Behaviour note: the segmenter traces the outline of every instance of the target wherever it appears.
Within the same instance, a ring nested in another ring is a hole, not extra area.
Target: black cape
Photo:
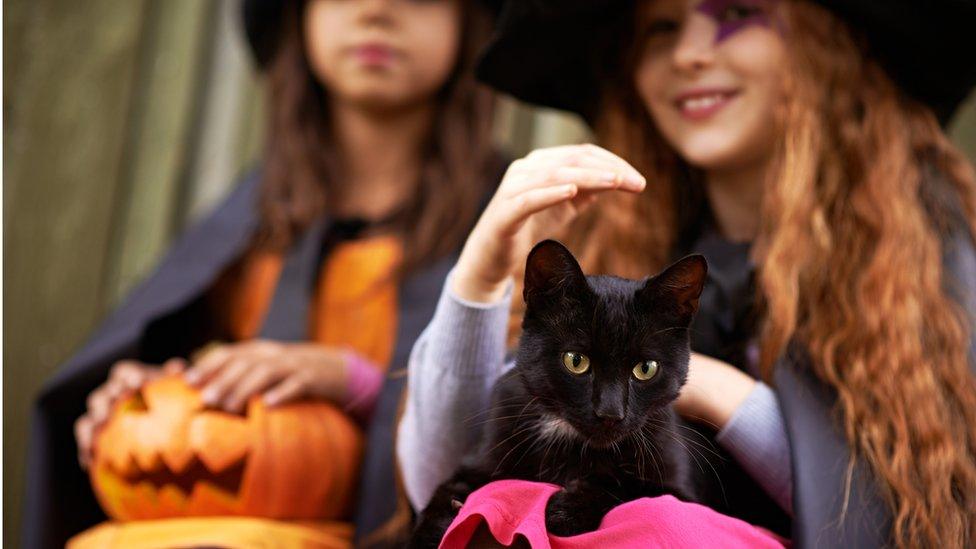
[[[204,296],[220,274],[245,251],[257,226],[256,205],[260,178],[256,175],[245,179],[214,213],[187,231],[171,249],[153,274],[139,285],[79,352],[68,361],[42,389],[33,409],[28,458],[27,484],[23,528],[23,546],[30,548],[62,547],[70,537],[106,519],[94,497],[87,475],[79,468],[72,423],[85,412],[87,395],[106,380],[111,367],[118,359],[135,358],[156,364],[172,356],[185,356],[207,340]],[[373,530],[390,517],[395,509],[393,455],[394,423],[406,376],[386,377],[368,432],[355,518],[357,537]],[[305,338],[308,299],[324,249],[338,239],[336,225],[324,219],[308,230],[289,252],[260,335],[280,340],[299,340]],[[405,369],[411,345],[431,318],[445,277],[457,257],[447,256],[410,274],[400,283],[397,331],[390,373]]]

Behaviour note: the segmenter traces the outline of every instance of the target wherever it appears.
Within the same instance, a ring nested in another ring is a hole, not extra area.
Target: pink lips
[[[701,88],[687,91],[678,95],[674,100],[674,105],[684,118],[695,121],[707,119],[723,108],[738,95],[738,91],[733,89]]]
[[[351,48],[350,53],[356,60],[364,65],[374,67],[382,67],[390,65],[397,58],[397,51],[392,47],[379,43],[367,43]]]

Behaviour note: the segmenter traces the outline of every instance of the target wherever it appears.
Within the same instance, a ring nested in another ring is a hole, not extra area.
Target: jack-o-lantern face
[[[358,429],[341,411],[326,403],[298,403],[268,410],[258,397],[250,400],[245,417],[205,409],[198,392],[173,375],[148,383],[139,394],[119,403],[96,440],[91,480],[105,513],[118,520],[132,520],[192,516],[242,515],[295,520],[321,520],[342,518],[347,511],[356,484],[362,451],[362,436]]]

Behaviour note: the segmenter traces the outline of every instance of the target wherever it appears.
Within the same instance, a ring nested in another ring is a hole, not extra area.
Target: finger
[[[536,150],[525,158],[538,162],[557,162],[572,165],[592,165],[596,167],[601,166],[626,172],[638,178],[643,178],[639,171],[623,158],[608,150],[593,144],[570,145]],[[535,156],[535,152],[540,153]]]
[[[171,358],[162,365],[162,373],[169,375],[177,374],[183,372],[187,367],[187,361],[181,358]]]
[[[135,360],[119,360],[111,367],[110,378],[123,373],[124,372],[132,370],[140,370],[147,366],[143,363]]]
[[[619,189],[632,192],[641,192],[644,188],[644,179],[636,179],[629,175],[617,171],[566,166],[555,169],[549,176],[550,184],[572,184],[577,186],[580,191]]]
[[[129,383],[133,380],[140,379],[146,375],[146,371],[153,369],[142,362],[128,360],[118,362],[113,366],[109,376],[109,381],[115,381]]]
[[[84,470],[89,467],[91,459],[91,448],[94,429],[92,420],[86,415],[78,419],[75,423],[74,429],[78,452],[79,463]]]
[[[550,161],[540,163],[520,173],[500,192],[502,196],[511,197],[529,189],[566,183],[583,184],[591,186],[595,185],[603,187],[617,187],[634,192],[641,192],[646,186],[645,178],[629,166],[623,163],[606,161],[602,159],[590,158],[584,161],[570,163],[564,159],[557,158]]]
[[[207,383],[235,354],[230,346],[220,346],[208,352],[190,368],[184,374],[184,380],[191,385],[200,387]]]
[[[272,355],[281,352],[282,348],[282,344],[276,341],[264,339],[253,339],[244,344],[249,353],[252,353],[262,355]]]
[[[250,361],[243,359],[234,359],[223,368],[201,389],[201,398],[206,405],[213,407],[226,409],[226,397],[235,387],[252,366]]]
[[[112,399],[109,395],[109,388],[103,387],[92,392],[87,399],[87,415],[97,423],[103,422],[108,415],[111,407]]]
[[[578,145],[589,154],[602,158],[613,161],[621,162],[629,166],[631,165],[624,159],[615,153],[607,149],[591,143],[586,143]]]
[[[109,383],[99,390],[99,399],[103,398],[109,402],[109,407],[122,397],[124,395],[130,392],[135,388],[122,383]]]
[[[280,383],[265,393],[263,398],[266,406],[276,406],[297,400],[305,395],[307,387],[304,377],[299,374],[295,374],[285,379]]]
[[[539,188],[530,190],[510,199],[508,207],[502,209],[500,223],[505,230],[514,232],[529,216],[555,205],[570,200],[577,194],[578,190],[576,186],[570,184]]]
[[[226,399],[228,411],[239,413],[243,412],[248,401],[251,397],[263,391],[282,379],[286,375],[278,371],[273,370],[270,368],[264,368],[258,367],[253,371],[248,373],[232,390]]]
[[[572,199],[573,205],[578,213],[585,211],[598,200],[599,194],[595,193],[581,193]]]
[[[557,156],[563,156],[574,151],[582,151],[581,146],[577,144],[568,144],[566,145],[560,145],[535,149],[529,152],[525,157],[528,160],[535,160],[547,158],[551,158]]]

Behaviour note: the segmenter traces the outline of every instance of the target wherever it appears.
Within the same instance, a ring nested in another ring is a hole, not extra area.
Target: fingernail
[[[218,395],[216,389],[207,389],[200,395],[203,401],[208,404],[213,404],[217,401]]]
[[[184,374],[184,378],[187,383],[192,384],[196,384],[199,380],[199,374],[195,372],[189,372]]]
[[[636,189],[641,190],[646,186],[646,179],[640,176],[629,174],[627,174],[623,180],[631,187]]]
[[[275,406],[277,404],[277,400],[279,400],[272,396],[264,396],[263,399],[265,405],[269,407]]]

